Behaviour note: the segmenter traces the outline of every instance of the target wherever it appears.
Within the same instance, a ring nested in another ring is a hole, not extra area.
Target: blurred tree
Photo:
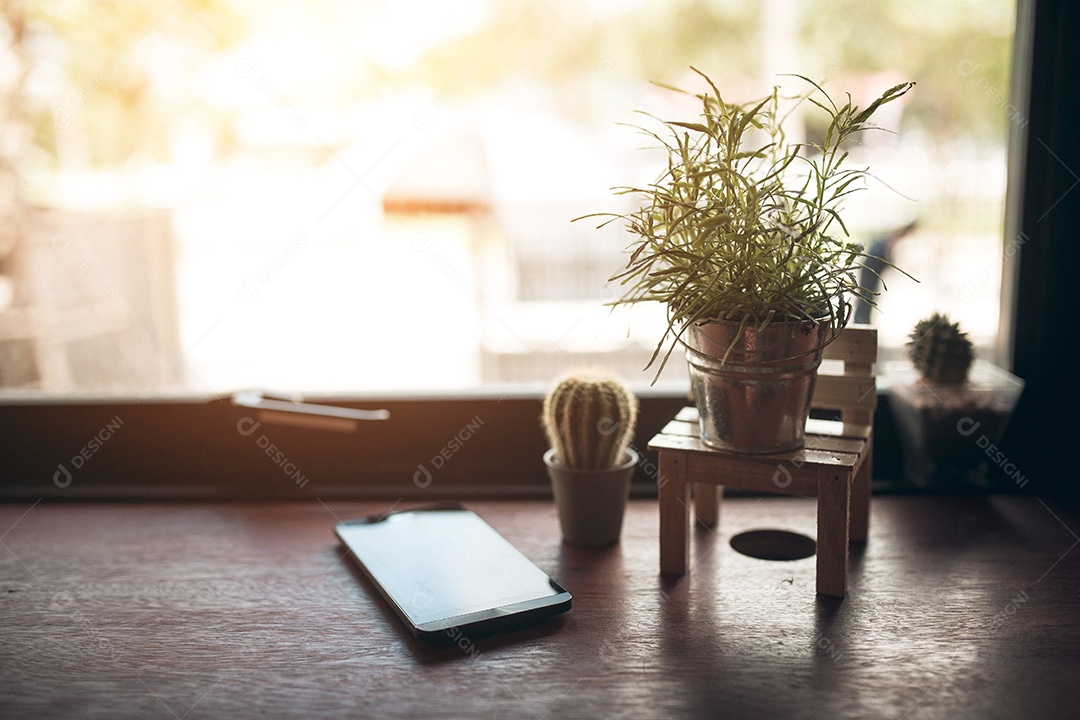
[[[742,87],[748,79],[764,83],[763,33],[781,31],[783,17],[770,22],[769,9],[796,6],[755,0],[716,2],[681,0],[665,3],[502,0],[468,6],[479,19],[474,29],[444,30],[423,23],[445,23],[445,11],[430,18],[413,2],[403,9],[390,2],[355,4],[342,0],[301,4],[284,0],[193,0],[132,3],[121,0],[10,0],[5,6],[6,41],[17,44],[23,76],[21,108],[36,145],[53,158],[105,166],[120,164],[136,151],[167,160],[169,124],[186,111],[199,108],[226,125],[228,112],[206,100],[203,75],[228,51],[277,22],[277,46],[287,53],[286,43],[304,48],[308,82],[299,77],[281,82],[285,91],[330,106],[367,101],[419,81],[438,91],[452,86],[456,97],[479,96],[501,87],[545,94],[537,101],[584,120],[608,119],[611,94],[596,88],[625,85],[627,95],[641,92],[649,80],[682,82],[690,65],[699,66],[721,81]],[[937,137],[967,137],[999,143],[1005,138],[1014,0],[986,3],[975,0],[801,0],[793,71],[817,78],[836,78],[836,87],[867,73],[887,71],[920,84],[905,111],[905,120],[930,128]],[[310,57],[319,46],[328,46],[319,57]],[[389,52],[408,43],[410,52]],[[13,124],[11,109],[3,122]]]
[[[24,157],[30,144],[29,122],[27,122],[25,97],[29,65],[25,40],[26,18],[22,3],[12,0],[3,6],[0,28],[0,66],[10,70],[0,74],[0,278],[8,272],[7,265],[21,231],[24,189],[23,174]],[[1,309],[6,300],[0,300]]]
[[[907,121],[929,129],[938,137],[967,136],[1004,144],[1008,123],[1005,111],[1009,89],[1013,27],[1017,8],[1014,0],[983,1],[977,0],[880,0],[870,3],[853,0],[807,0],[802,40],[809,70],[823,77],[873,72],[892,71],[919,84],[905,111]]]
[[[109,166],[121,164],[135,151],[165,159],[168,117],[198,101],[190,81],[201,64],[240,40],[245,27],[244,16],[227,0],[186,0],[182,2],[131,3],[120,0],[69,0],[65,2],[32,1],[25,3],[25,32],[21,39],[29,79],[23,100],[36,144],[58,163]]]
[[[756,71],[756,2],[704,3],[688,0],[665,3],[629,3],[621,11],[608,6],[598,9],[588,3],[566,2],[534,3],[519,0],[494,4],[491,21],[483,28],[435,47],[399,77],[404,80],[423,80],[435,87],[448,86],[466,68],[474,69],[466,92],[476,95],[498,85],[520,84],[524,79],[557,91],[547,100],[559,103],[561,111],[574,117],[602,117],[604,98],[593,94],[593,80],[599,76],[609,81],[645,85],[651,80],[668,80],[685,76],[689,64],[722,69],[716,75],[745,75]]]
[[[437,46],[394,80],[424,80],[436,87],[448,86],[467,67],[474,68],[467,91],[477,95],[496,85],[530,79],[558,88],[558,98],[567,112],[596,114],[594,104],[605,99],[590,95],[586,75],[617,71],[621,77],[667,81],[684,77],[689,64],[703,68],[719,80],[761,76],[763,65],[761,36],[771,28],[762,1],[718,2],[630,3],[621,11],[568,2],[532,3],[524,0],[496,4],[490,22],[479,30]],[[906,110],[907,120],[932,129],[939,136],[970,136],[996,142],[1004,142],[1015,2],[903,0],[805,0],[799,4],[801,34],[790,40],[800,46],[801,65],[787,70],[816,78],[844,78],[887,71],[920,84]]]

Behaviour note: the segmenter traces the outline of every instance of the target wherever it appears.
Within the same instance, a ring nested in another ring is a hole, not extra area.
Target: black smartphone
[[[460,506],[440,506],[396,512],[337,523],[335,533],[369,578],[417,638],[435,641],[453,641],[497,632],[570,610],[572,596],[475,513]]]

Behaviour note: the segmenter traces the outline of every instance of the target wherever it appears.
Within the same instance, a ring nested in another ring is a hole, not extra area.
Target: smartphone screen
[[[456,637],[469,632],[495,631],[570,610],[572,596],[472,511],[455,506],[395,512],[381,516],[341,522],[334,527],[337,535],[389,603],[417,636],[435,640],[442,636]]]

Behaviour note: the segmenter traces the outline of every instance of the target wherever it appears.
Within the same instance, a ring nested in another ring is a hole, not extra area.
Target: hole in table
[[[793,532],[778,530],[756,530],[736,534],[729,543],[737,552],[751,557],[768,560],[787,561],[805,558],[814,555],[816,550],[816,543],[812,538]]]

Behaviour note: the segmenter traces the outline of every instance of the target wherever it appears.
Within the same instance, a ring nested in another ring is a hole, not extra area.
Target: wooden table
[[[202,718],[207,717],[457,717],[538,718],[821,717],[838,718],[1075,717],[1080,665],[1080,508],[1031,498],[880,497],[873,503],[870,542],[853,560],[850,596],[842,601],[814,595],[815,559],[777,563],[741,556],[727,544],[732,534],[752,528],[779,527],[814,535],[813,500],[735,498],[725,504],[719,538],[699,527],[691,575],[674,583],[659,576],[656,501],[632,501],[621,545],[601,551],[562,546],[550,502],[477,502],[470,505],[574,594],[574,610],[544,625],[455,647],[432,647],[413,639],[359,576],[331,533],[334,520],[387,510],[392,503],[288,504],[25,504],[0,506],[0,717]]]

